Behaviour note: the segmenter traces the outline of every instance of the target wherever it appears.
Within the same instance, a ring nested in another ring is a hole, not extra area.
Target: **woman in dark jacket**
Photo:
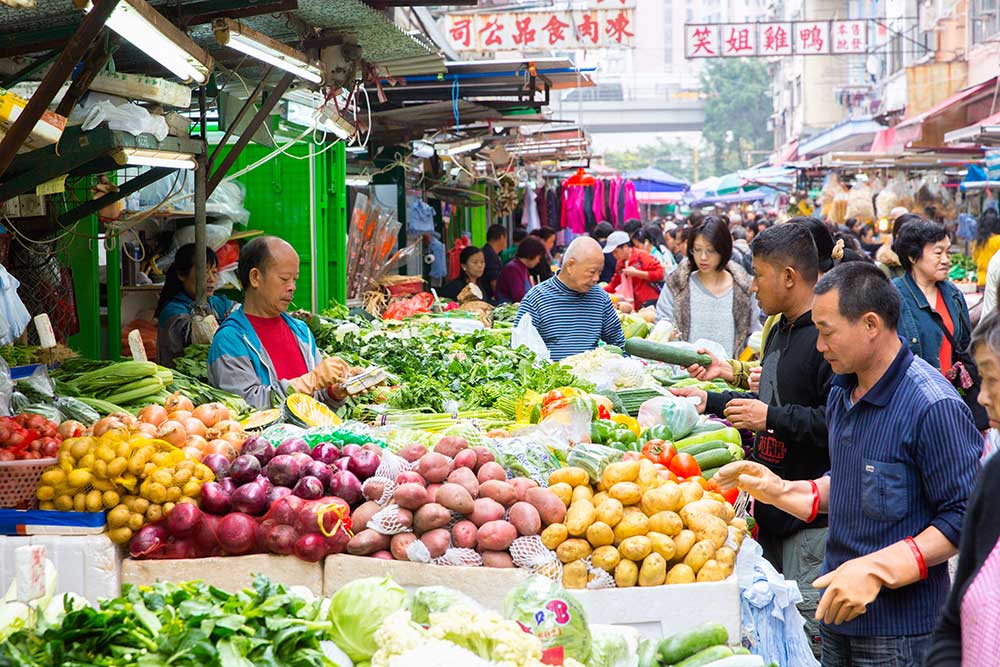
[[[972,332],[970,316],[964,296],[948,279],[950,264],[950,240],[944,227],[937,223],[921,220],[906,223],[894,239],[893,250],[906,274],[892,281],[900,293],[901,303],[898,331],[914,353],[939,370],[961,391],[972,409],[978,427],[984,431],[988,426],[985,410],[975,402],[979,389],[979,380],[972,361],[967,352]]]
[[[457,300],[460,293],[469,285],[474,285],[480,290],[481,298],[485,299],[486,291],[483,277],[485,269],[485,261],[482,249],[474,246],[468,246],[461,251],[459,259],[460,267],[459,277],[445,284],[436,291],[441,298]]]

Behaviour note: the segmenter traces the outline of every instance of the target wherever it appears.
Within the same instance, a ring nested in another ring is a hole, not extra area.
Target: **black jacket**
[[[766,383],[771,382],[774,389],[768,401],[767,431],[756,433],[752,457],[785,479],[802,480],[819,478],[830,469],[826,415],[826,403],[833,375],[830,367],[816,347],[818,334],[811,318],[811,311],[790,323],[783,316],[768,335],[762,355],[764,369],[761,380],[762,394]],[[772,506],[759,503],[755,505],[755,517],[762,530],[769,536],[778,538],[791,535],[807,527],[826,527],[826,515],[821,513],[813,523],[808,524]],[[759,398],[754,394],[733,392],[709,393],[706,411],[722,416],[727,402],[736,398]],[[770,378],[768,370],[768,355],[778,355],[776,379]]]

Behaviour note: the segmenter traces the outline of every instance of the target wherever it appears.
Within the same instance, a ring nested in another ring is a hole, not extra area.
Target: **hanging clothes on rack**
[[[584,210],[584,199],[585,197],[584,188],[578,187],[564,187],[562,190],[562,226],[572,231],[576,234],[584,234],[586,225]]]
[[[529,233],[537,229],[541,226],[539,210],[536,200],[536,191],[530,186],[525,188],[522,209],[521,223]]]
[[[605,191],[607,182],[603,179],[598,179],[594,187],[595,193],[592,209],[595,225],[607,219],[605,214],[606,202],[606,196]]]

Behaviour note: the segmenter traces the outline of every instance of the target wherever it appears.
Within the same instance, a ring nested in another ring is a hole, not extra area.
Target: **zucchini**
[[[729,450],[726,443],[720,440],[710,440],[710,441],[693,445],[686,447],[683,451],[688,454],[695,455],[720,449],[728,452]]]
[[[728,646],[722,645],[716,645],[702,650],[687,658],[673,665],[673,667],[703,667],[732,656],[733,652]]]
[[[732,462],[733,458],[727,448],[716,449],[700,453],[694,455],[695,460],[702,470],[714,468],[718,468]]]
[[[625,340],[625,350],[628,354],[639,357],[668,363],[686,368],[695,364],[706,366],[711,365],[711,358],[707,355],[694,353],[670,343],[657,343],[644,339],[634,338]]]
[[[702,471],[702,478],[708,481],[717,474],[721,467],[716,467],[708,469]]]
[[[683,632],[673,634],[661,640],[658,646],[658,654],[661,663],[667,665],[678,663],[705,649],[726,643],[728,639],[728,633],[725,627],[719,623],[707,622]]]
[[[683,450],[690,446],[707,442],[718,440],[725,442],[742,445],[742,438],[737,429],[730,427],[726,427],[722,429],[687,436],[674,442],[674,446],[679,451]]]
[[[695,435],[720,430],[727,427],[724,423],[711,419],[700,423],[693,429],[691,435]]]

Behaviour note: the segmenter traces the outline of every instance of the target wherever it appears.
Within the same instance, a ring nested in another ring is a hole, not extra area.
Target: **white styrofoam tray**
[[[54,563],[57,573],[57,594],[72,592],[82,596],[91,601],[119,596],[121,587],[121,570],[122,550],[110,541],[106,534],[93,535],[56,535],[0,536],[0,595],[15,577],[15,548],[28,545],[42,545],[46,547],[46,557]]]

